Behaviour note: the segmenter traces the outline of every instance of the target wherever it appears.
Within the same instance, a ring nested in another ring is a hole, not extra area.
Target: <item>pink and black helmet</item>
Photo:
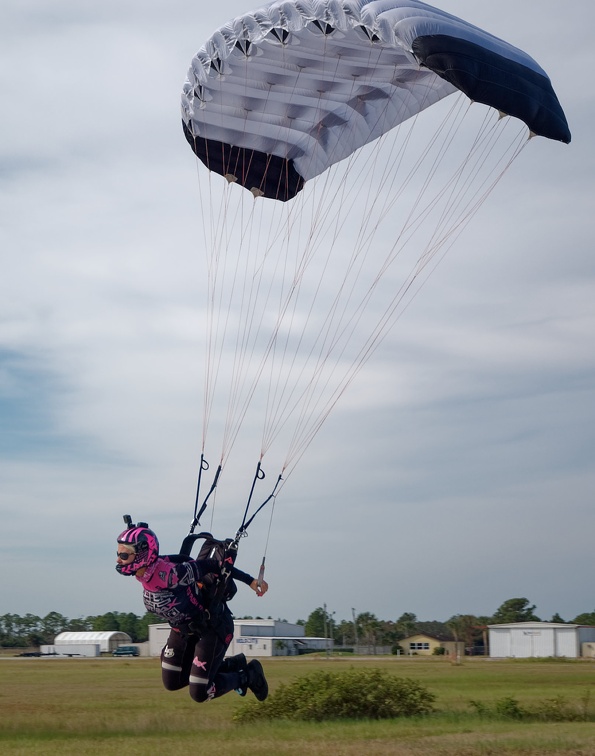
[[[159,553],[159,543],[156,534],[148,528],[148,523],[140,522],[137,525],[130,523],[126,529],[117,538],[117,543],[134,547],[136,554],[134,560],[130,563],[120,565],[116,565],[116,569],[120,574],[127,575],[133,575],[140,569],[148,566],[157,560]]]

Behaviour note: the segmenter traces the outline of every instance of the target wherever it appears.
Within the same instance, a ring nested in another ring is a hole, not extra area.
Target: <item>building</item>
[[[300,625],[269,619],[240,619],[234,621],[234,637],[226,655],[234,655],[242,652],[248,657],[259,657],[296,655],[316,651],[332,650],[333,640],[326,638],[305,637],[305,628]],[[149,625],[149,655],[154,656],[159,656],[169,634],[170,628],[167,623]]]
[[[539,622],[522,622],[488,626],[490,657],[503,658],[507,657],[516,658],[560,657],[575,658],[583,656],[595,656],[595,626],[583,626],[574,624]]]
[[[444,653],[454,657],[464,655],[464,643],[461,641],[456,641],[446,638],[441,638],[423,633],[421,633],[406,638],[398,642],[403,651],[407,655],[418,655],[427,656],[436,654],[438,649],[444,649]]]
[[[118,631],[73,631],[59,633],[54,640],[54,644],[41,646],[41,652],[45,654],[53,654],[73,656],[99,656],[103,653],[112,653],[118,646],[131,644],[131,637],[126,633]]]

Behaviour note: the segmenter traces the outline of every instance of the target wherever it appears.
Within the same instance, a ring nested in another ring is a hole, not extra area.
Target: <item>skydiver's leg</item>
[[[239,687],[242,679],[240,671],[221,671],[221,666],[230,643],[233,637],[233,619],[227,609],[222,615],[216,627],[205,631],[194,647],[194,655],[189,680],[189,691],[192,699],[198,702],[202,702],[219,697]]]
[[[190,672],[194,655],[195,636],[188,636],[172,628],[166,644],[161,653],[162,681],[165,688],[171,691],[183,688],[189,685]]]

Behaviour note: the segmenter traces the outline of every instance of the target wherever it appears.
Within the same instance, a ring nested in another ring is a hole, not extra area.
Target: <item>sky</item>
[[[241,588],[232,608],[237,616],[258,615],[297,621],[324,604],[337,621],[365,611],[388,621],[410,611],[421,620],[445,620],[455,614],[491,615],[507,598],[526,597],[545,621],[557,612],[566,620],[595,609],[591,580],[595,477],[595,266],[593,251],[595,151],[592,140],[595,6],[586,0],[546,1],[504,0],[498,3],[442,0],[439,5],[527,51],[548,71],[574,135],[570,146],[538,138],[530,142],[329,417],[278,496],[271,525],[265,513],[241,545],[238,566],[255,574],[266,546],[269,593],[262,599]],[[151,523],[166,553],[176,551],[192,520],[201,443],[203,351],[200,341],[204,264],[198,239],[201,221],[195,162],[180,129],[179,95],[191,58],[217,26],[249,9],[244,0],[154,2],[7,0],[0,11],[0,87],[3,99],[0,174],[0,515],[2,519],[0,613],[45,615],[53,610],[73,618],[115,611],[143,613],[140,587],[114,572],[115,542],[124,514]],[[230,471],[228,489],[217,494],[216,536],[234,535],[249,482]]]

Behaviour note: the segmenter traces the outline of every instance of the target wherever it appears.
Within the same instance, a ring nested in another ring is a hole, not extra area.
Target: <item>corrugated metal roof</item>
[[[130,636],[126,633],[119,631],[67,631],[58,634],[55,638],[54,644],[62,643],[83,642],[91,643],[112,640],[130,640]]]

